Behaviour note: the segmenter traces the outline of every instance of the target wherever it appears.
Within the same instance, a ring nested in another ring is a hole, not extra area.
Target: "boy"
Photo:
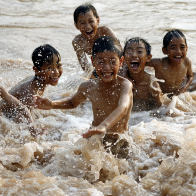
[[[51,46],[47,44],[46,44],[35,49],[32,55],[32,60],[34,65],[33,68],[34,72],[35,70],[35,75],[30,77],[23,80],[9,91],[10,94],[16,98],[30,110],[34,108],[33,97],[33,95],[37,94],[41,96],[42,96],[45,89],[49,84],[54,86],[57,85],[59,79],[63,71],[60,54],[59,53],[56,49]],[[9,103],[5,102],[6,103],[1,103],[1,110],[4,115],[10,117],[15,116],[15,112],[9,109],[11,107]]]
[[[151,76],[147,73],[144,70],[145,66],[147,62],[150,62],[152,56],[151,53],[151,47],[149,43],[145,40],[141,38],[137,37],[129,39],[129,40],[125,43],[123,55],[124,55],[124,64],[122,72],[120,73],[119,74],[130,80],[133,84],[133,110],[150,110],[161,106],[162,102],[162,93],[159,85],[158,82],[152,80]]]
[[[128,130],[128,122],[130,117],[132,106],[132,83],[126,79],[122,77],[117,75],[119,69],[122,65],[123,59],[120,43],[114,38],[109,36],[103,36],[96,40],[93,46],[93,51],[91,59],[97,73],[99,77],[82,83],[79,88],[75,95],[70,98],[62,99],[63,100],[52,101],[46,98],[41,98],[40,96],[36,96],[34,101],[37,108],[44,109],[71,109],[75,108],[87,99],[89,99],[92,104],[94,119],[92,123],[92,127],[83,135],[84,138],[88,138],[92,136],[92,135],[101,134],[105,135],[104,140],[105,144],[107,139],[110,141],[111,138],[115,140],[114,143],[118,140],[118,134],[123,133]]]
[[[114,33],[110,28],[105,26],[101,27],[98,27],[100,20],[100,19],[96,10],[93,5],[87,4],[86,4],[79,6],[74,12],[74,24],[76,27],[81,33],[74,38],[72,42],[73,47],[75,51],[79,62],[83,70],[90,72],[91,70],[91,66],[88,62],[88,60],[86,56],[86,54],[91,56],[92,54],[92,47],[95,40],[102,36],[111,36],[116,38],[115,34]],[[94,69],[93,73],[94,77],[98,77]]]
[[[148,65],[154,67],[155,71],[155,76],[156,78],[165,80],[165,82],[159,82],[160,85],[163,93],[169,93],[167,96],[171,98],[174,95],[178,95],[185,92],[191,83],[193,79],[193,74],[191,66],[191,62],[187,56],[186,58],[187,52],[187,48],[188,50],[186,39],[183,33],[179,30],[171,30],[164,36],[163,41],[163,45],[162,50],[165,55],[167,55],[167,57],[160,59],[152,59],[150,63],[148,63]]]

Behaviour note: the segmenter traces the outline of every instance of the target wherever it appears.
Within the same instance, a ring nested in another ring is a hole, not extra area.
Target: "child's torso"
[[[156,78],[165,80],[165,82],[159,82],[160,85],[163,92],[164,93],[174,93],[181,88],[182,85],[186,79],[187,72],[187,68],[183,62],[179,65],[177,66],[179,67],[174,67],[170,65],[165,61],[167,60],[163,60],[163,61],[161,66],[157,66],[155,70],[155,76]]]

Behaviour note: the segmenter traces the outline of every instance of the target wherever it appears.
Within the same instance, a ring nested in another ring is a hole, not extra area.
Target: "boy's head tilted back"
[[[45,62],[52,63],[55,55],[56,56],[57,56],[59,62],[61,59],[59,52],[55,49],[55,48],[48,44],[46,44],[41,46],[40,46],[33,51],[32,56],[32,60],[35,67],[36,67],[40,72],[41,68]]]
[[[179,38],[183,38],[185,42],[186,46],[187,46],[186,38],[184,34],[179,30],[175,29],[177,30],[174,30],[168,31],[166,35],[164,36],[163,41],[163,48],[167,48],[167,46],[168,46],[170,41],[171,41],[173,37]]]
[[[129,39],[125,41],[124,51],[123,52],[123,57],[125,54],[125,52],[128,44],[137,43],[138,45],[141,41],[144,45],[146,50],[147,55],[150,55],[151,53],[151,45],[144,39],[139,37],[136,37]]]
[[[104,52],[106,51],[110,52],[113,52],[117,53],[118,57],[121,58],[122,56],[121,46],[117,39],[114,38],[109,36],[104,36],[100,37],[94,42],[92,52],[92,57],[95,58],[96,54],[100,52]]]
[[[87,12],[91,10],[92,11],[94,16],[97,18],[99,18],[99,16],[94,6],[90,4],[84,4],[82,5],[77,8],[76,9],[74,12],[74,21],[76,25],[77,23],[77,21],[80,14],[81,14],[85,15]]]

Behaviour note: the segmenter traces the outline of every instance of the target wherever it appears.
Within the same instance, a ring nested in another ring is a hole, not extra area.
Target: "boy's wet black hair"
[[[170,41],[171,41],[173,37],[180,38],[181,36],[184,40],[187,47],[186,37],[185,36],[180,30],[176,29],[174,30],[172,30],[168,31],[166,35],[164,36],[163,41],[163,48],[167,48],[167,46],[168,46]]]
[[[151,54],[151,45],[144,39],[139,37],[135,37],[130,39],[129,39],[125,41],[124,51],[123,52],[123,57],[125,54],[126,48],[128,44],[131,44],[136,42],[138,45],[140,41],[141,42],[145,45],[146,52],[148,56],[149,55]]]
[[[102,36],[100,37],[94,42],[92,50],[92,57],[95,58],[96,54],[100,52],[103,52],[108,51],[117,53],[119,58],[123,57],[122,56],[122,53],[121,46],[118,40],[113,37],[109,36]]]
[[[48,62],[48,63],[52,63],[53,61],[54,56],[56,55],[58,57],[58,61],[57,63],[59,62],[61,58],[59,53],[55,48],[48,44],[47,44],[40,46],[33,51],[32,56],[32,60],[35,67],[40,71],[42,66],[43,66],[43,63]]]
[[[77,21],[80,14],[84,14],[84,15],[89,11],[91,10],[92,11],[94,16],[97,18],[99,18],[99,16],[97,12],[97,11],[93,5],[89,4],[84,4],[76,8],[76,10],[74,12],[74,21],[76,25],[77,23]]]

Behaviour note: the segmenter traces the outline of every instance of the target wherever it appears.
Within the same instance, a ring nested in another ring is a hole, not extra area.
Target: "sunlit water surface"
[[[192,91],[173,98],[172,102],[165,98],[164,105],[159,111],[139,112],[133,112],[130,119],[129,128],[130,155],[127,159],[117,159],[112,155],[105,152],[99,138],[95,136],[88,140],[82,138],[81,134],[89,129],[92,121],[92,115],[91,104],[87,101],[76,109],[67,111],[61,110],[42,111],[38,110],[33,111],[33,116],[38,127],[47,129],[48,135],[43,135],[35,140],[30,135],[27,127],[23,124],[17,125],[2,117],[0,127],[0,195],[40,195],[44,196],[53,195],[62,196],[67,195],[72,196],[101,196],[105,195],[128,196],[136,195],[140,196],[183,195],[196,195],[196,122],[195,118],[196,104],[196,92]],[[81,69],[72,47],[71,40],[80,32],[74,27],[73,16],[74,9],[86,1],[78,0],[0,0],[0,55],[0,66],[1,70],[0,77],[1,85],[5,86],[8,90],[21,80],[33,74],[31,56],[34,49],[40,45],[48,43],[55,47],[61,54],[64,72],[57,86],[47,88],[44,96],[54,99],[58,99],[73,94],[76,89],[86,76]],[[123,45],[127,37],[139,36],[145,38],[152,44],[152,57],[162,57],[162,39],[168,29],[178,28],[183,31],[186,36],[188,45],[188,56],[192,62],[194,72],[196,68],[196,0],[186,0],[151,0],[147,1],[141,0],[107,0],[95,0],[91,2],[96,8],[100,16],[101,25],[111,26]]]

